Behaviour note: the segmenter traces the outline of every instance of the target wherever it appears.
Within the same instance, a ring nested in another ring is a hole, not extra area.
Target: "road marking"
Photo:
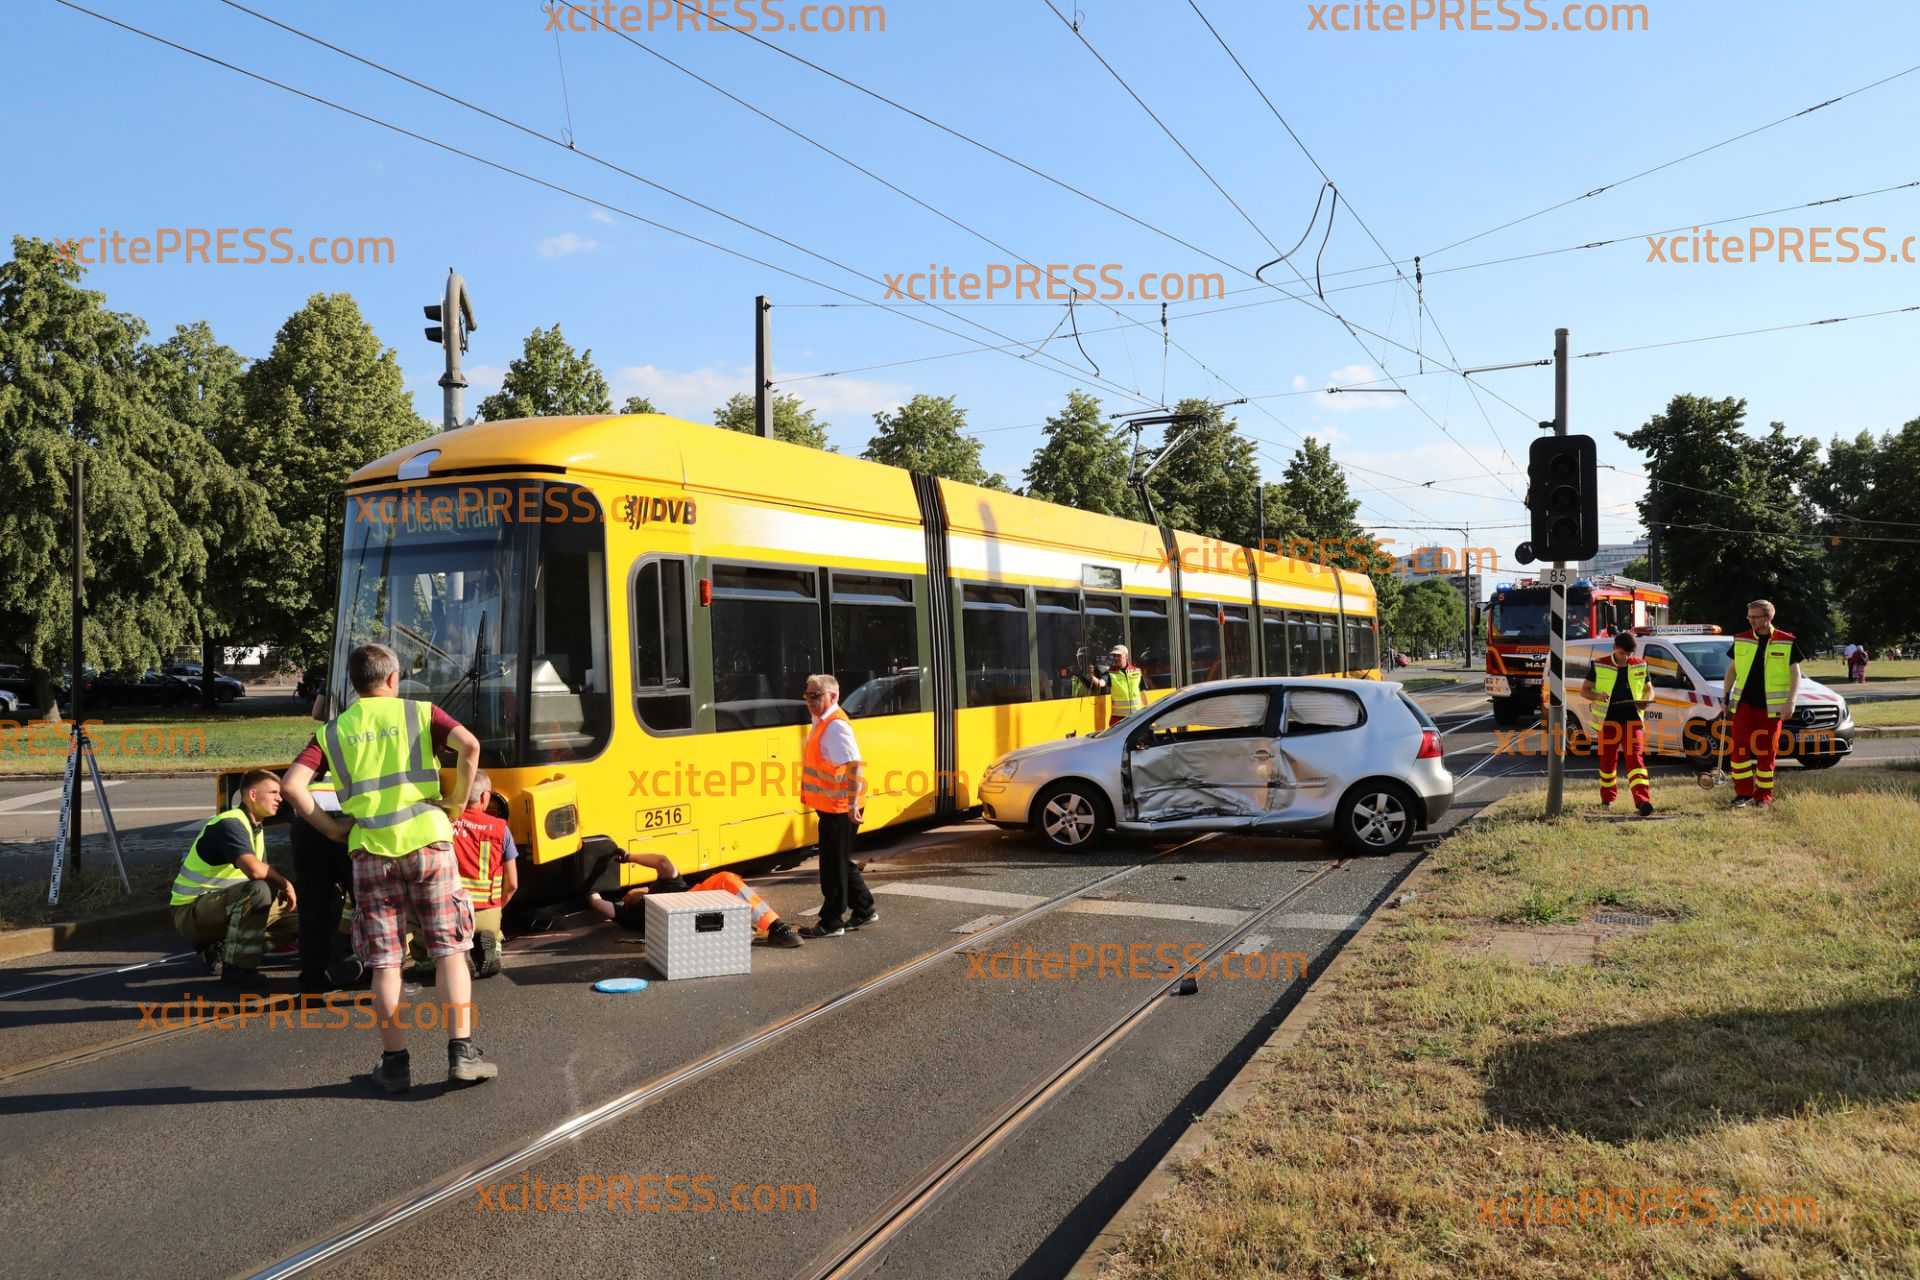
[[[1247,911],[1180,904],[1083,899],[1061,906],[1061,912],[1230,925],[1245,922],[1253,913]],[[1048,900],[1043,896],[912,882],[872,886],[873,893],[970,904],[1024,909]],[[1344,914],[1296,913],[1272,918],[1282,928],[1342,932],[1358,928],[1366,917]],[[997,918],[989,915],[952,930],[957,933],[970,933]]]
[[[187,812],[205,813],[208,808],[204,805],[175,806],[117,807],[112,810],[115,815],[143,813]],[[62,810],[13,810],[15,816],[59,816]],[[82,812],[97,815],[99,811],[92,807],[85,807]]]
[[[120,975],[195,957],[197,953],[187,952],[168,956],[124,967],[67,977],[28,987],[0,992],[0,999],[16,997],[76,982],[105,977]]]
[[[1442,731],[1442,736],[1457,732],[1483,720],[1491,718],[1493,712],[1487,712],[1483,714],[1447,730]]]
[[[966,922],[950,931],[956,934],[971,934],[1004,921],[1008,917],[998,914],[987,914]]]
[[[61,786],[30,793],[0,802],[0,812],[15,812],[27,806],[49,800],[57,800],[64,794]],[[108,787],[120,785],[123,780],[109,780],[103,784]]]

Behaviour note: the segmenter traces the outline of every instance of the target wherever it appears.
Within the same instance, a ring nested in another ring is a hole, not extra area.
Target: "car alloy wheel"
[[[1403,801],[1391,792],[1381,790],[1363,794],[1356,798],[1350,811],[1349,824],[1357,840],[1370,849],[1389,849],[1399,844],[1411,820]]]
[[[1045,837],[1058,848],[1077,849],[1089,843],[1099,830],[1100,817],[1091,799],[1076,788],[1068,788],[1057,792],[1048,798],[1042,806],[1040,824]]]

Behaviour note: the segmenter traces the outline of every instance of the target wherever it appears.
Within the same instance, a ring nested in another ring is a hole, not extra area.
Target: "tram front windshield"
[[[592,493],[575,485],[517,481],[505,483],[439,484],[348,496],[333,671],[337,707],[355,697],[347,678],[347,654],[372,641],[391,647],[400,661],[400,696],[434,702],[482,741],[482,766],[507,767],[597,756],[610,732],[604,556],[604,521]]]

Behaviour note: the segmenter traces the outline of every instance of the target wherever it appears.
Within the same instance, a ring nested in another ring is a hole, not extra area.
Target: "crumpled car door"
[[[1240,692],[1195,699],[1152,721],[1149,734],[1128,752],[1128,797],[1132,820],[1151,823],[1216,820],[1228,825],[1249,824],[1269,812],[1285,789],[1287,776],[1267,727],[1268,694],[1262,692]]]

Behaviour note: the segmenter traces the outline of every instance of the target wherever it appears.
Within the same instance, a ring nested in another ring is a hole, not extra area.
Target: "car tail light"
[[[1424,729],[1421,743],[1416,759],[1436,759],[1443,758],[1444,752],[1439,731],[1435,729]]]

